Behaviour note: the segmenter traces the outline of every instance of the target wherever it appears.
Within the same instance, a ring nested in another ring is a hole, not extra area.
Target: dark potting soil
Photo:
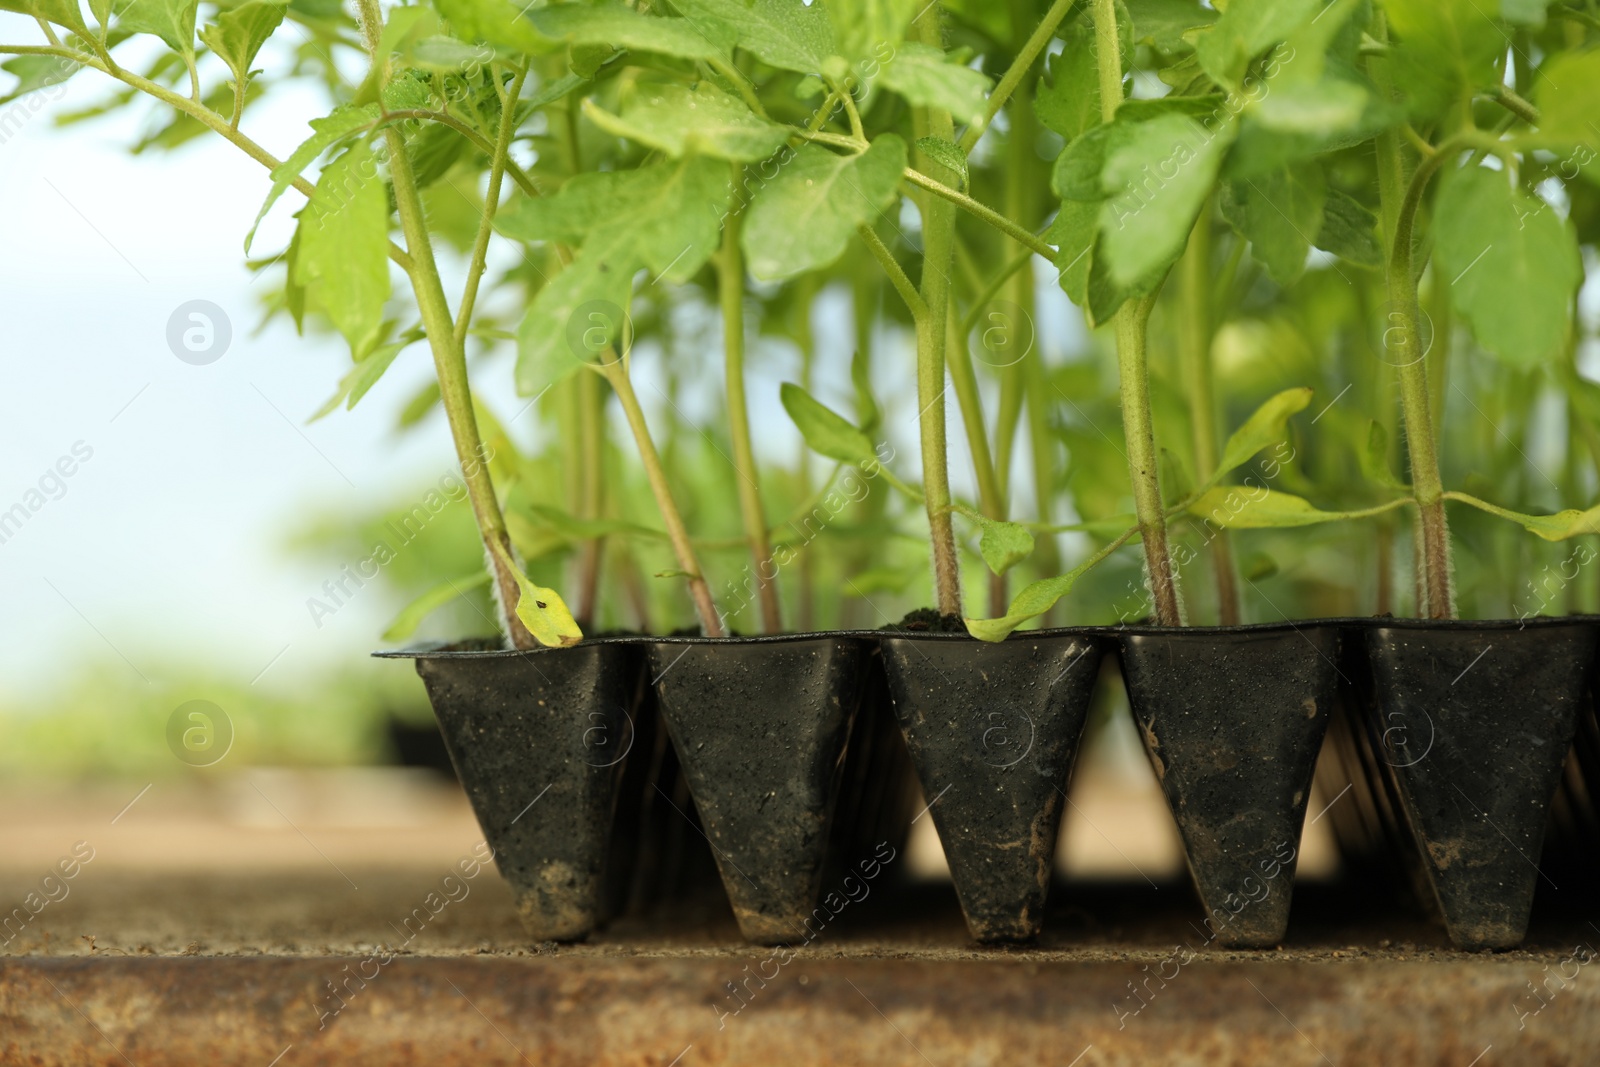
[[[919,608],[907,613],[898,623],[887,624],[879,629],[886,631],[904,632],[967,633],[964,621],[959,615],[951,614],[941,615],[935,608]]]

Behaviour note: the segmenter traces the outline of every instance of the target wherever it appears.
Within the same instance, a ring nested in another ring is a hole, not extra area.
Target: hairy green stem
[[[507,105],[502,108],[501,119],[491,154],[491,164],[483,211],[475,238],[462,297],[458,308],[453,335],[457,346],[463,345],[470,325],[482,276],[485,270],[487,251],[493,231],[492,224],[497,211],[511,142],[515,132],[515,107],[528,72],[524,65],[518,70],[508,91]]]
[[[863,223],[857,227],[857,231],[873,256],[877,259],[914,318],[926,315],[926,308],[921,295],[870,225]]]
[[[456,340],[456,332],[433,252],[419,193],[400,130],[391,124],[384,131],[388,149],[390,176],[398,213],[412,263],[410,275],[420,315],[432,350],[442,401],[478,528],[484,541],[504,615],[502,622],[514,647],[525,650],[538,644],[514,613],[521,592],[511,568],[512,546],[491,478],[475,416],[463,348]],[[381,28],[377,0],[362,0],[362,20],[372,48]],[[388,76],[380,72],[380,85]]]
[[[934,178],[908,166],[903,173],[905,178],[913,184],[955,205],[959,206],[1037,254],[1053,262],[1057,251],[1040,238],[1019,224],[965,194]]]
[[[722,625],[684,522],[672,496],[665,468],[651,436],[648,424],[631,383],[626,359],[613,355],[599,364],[599,369],[616,393],[634,438],[641,462],[666,528],[670,544],[685,576],[704,636],[715,638],[724,636]]]
[[[1211,206],[1209,200],[1200,213],[1179,267],[1180,302],[1179,353],[1192,421],[1195,474],[1200,479],[1209,478],[1218,465],[1219,437],[1211,355],[1213,330],[1211,298],[1212,272]],[[1211,539],[1210,548],[1217,591],[1219,623],[1235,626],[1240,620],[1239,592],[1228,531],[1219,529]]]
[[[740,510],[755,574],[763,628],[766,633],[780,633],[782,625],[776,580],[768,580],[763,572],[772,562],[759,486],[759,473],[753,451],[746,398],[744,368],[744,267],[739,244],[743,206],[737,202],[724,223],[723,242],[716,263],[724,342],[725,391]],[[735,189],[743,185],[743,166],[732,163],[732,182]]]
[[[1148,318],[1154,302],[1154,294],[1142,300],[1125,302],[1114,317],[1119,375],[1119,388],[1131,483],[1158,625],[1179,626],[1182,622],[1177,592],[1177,579],[1168,548],[1149,395],[1148,367],[1145,347]],[[1096,51],[1103,121],[1111,122],[1122,100],[1122,75],[1115,0],[1094,0],[1092,12],[1096,36]]]
[[[963,152],[970,153],[1000,109],[1023,82],[1039,55],[1052,39],[1058,26],[1074,5],[1075,0],[1056,0],[1024,43],[1012,63],[989,96],[982,119],[965,131],[958,145]]]
[[[916,318],[918,400],[924,497],[929,526],[937,610],[942,615],[961,615],[960,565],[950,508],[945,403],[946,342],[949,334],[950,269],[953,263],[955,221],[953,201],[929,195],[920,204],[923,217],[923,259],[919,290],[924,310]],[[913,128],[918,137],[927,136],[953,141],[953,123],[947,110],[921,107],[913,109]],[[928,4],[914,23],[915,32],[922,42],[942,49],[938,4]],[[920,162],[942,175],[945,168],[918,152]],[[943,185],[925,175],[917,174],[929,184]]]
[[[1435,619],[1454,618],[1450,541],[1437,450],[1437,434],[1431,410],[1427,363],[1423,346],[1418,288],[1413,263],[1413,229],[1415,216],[1429,178],[1467,142],[1467,138],[1453,138],[1422,163],[1407,183],[1399,136],[1391,129],[1379,135],[1376,145],[1380,197],[1390,248],[1387,272],[1388,320],[1385,333],[1385,357],[1397,367],[1413,494],[1419,507],[1417,546],[1419,614]],[[1386,63],[1370,64],[1378,88],[1386,95],[1391,90]]]
[[[982,514],[989,519],[1002,520],[1006,519],[1006,503],[998,481],[985,426],[981,397],[965,335],[956,332],[953,306],[950,313],[952,338],[947,350],[949,375],[957,400],[975,471]],[[996,617],[1005,614],[1007,600],[1004,576],[991,574],[989,585],[989,614]]]

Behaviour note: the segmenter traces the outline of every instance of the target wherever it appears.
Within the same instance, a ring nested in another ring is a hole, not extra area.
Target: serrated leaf
[[[1190,50],[1192,46],[1184,37],[1192,31],[1210,25],[1218,18],[1217,12],[1203,7],[1195,0],[1127,0],[1126,7],[1133,26],[1132,35],[1135,43],[1148,43],[1161,52],[1174,56]]]
[[[1221,201],[1221,212],[1239,235],[1250,242],[1251,254],[1281,286],[1292,284],[1303,273],[1314,235],[1322,231],[1326,186],[1320,165],[1302,164],[1252,178],[1226,183]]]
[[[1041,124],[1060,135],[1069,143],[1103,120],[1092,25],[1080,18],[1058,32],[1063,41],[1063,52],[1049,57],[1034,96],[1034,111]]]
[[[143,33],[157,36],[173,50],[187,57],[193,58],[197,9],[197,0],[129,0],[117,10],[116,29],[130,33]]]
[[[1543,201],[1513,188],[1506,173],[1476,166],[1450,171],[1441,180],[1433,224],[1437,260],[1450,287],[1452,305],[1467,322],[1481,345],[1511,367],[1526,368],[1555,360],[1562,354],[1571,327],[1573,298],[1584,274],[1577,241],[1570,225]]]
[[[1326,511],[1318,509],[1302,497],[1283,492],[1261,488],[1219,486],[1208,490],[1187,508],[1189,514],[1224,529],[1290,528],[1369,517],[1411,503],[1408,498],[1371,508],[1348,511]]]
[[[356,108],[342,106],[324,118],[314,119],[309,123],[314,132],[296,148],[289,158],[271,171],[272,186],[245,239],[244,246],[248,253],[259,224],[276,201],[306,167],[332,145],[345,138],[370,127],[380,119],[380,109],[375,105]]]
[[[318,304],[345,337],[357,359],[364,357],[378,338],[390,285],[388,266],[388,193],[370,146],[358,140],[324,169],[312,198],[300,217],[297,233],[299,244],[294,265],[295,279]]]
[[[1493,17],[1497,5],[1479,0],[1383,0],[1391,33],[1389,62],[1397,85],[1402,91],[1414,116],[1432,118],[1462,99],[1462,95],[1500,81],[1498,66],[1509,41]]]
[[[1300,387],[1282,391],[1265,401],[1228,440],[1217,468],[1207,483],[1212,485],[1230,472],[1247,462],[1262,449],[1285,439],[1288,419],[1307,407],[1314,392],[1310,388]]]
[[[742,244],[751,274],[761,281],[775,281],[827,266],[839,258],[860,224],[869,223],[894,201],[906,163],[906,144],[895,134],[883,134],[859,155],[843,156],[814,145],[802,145],[771,179],[758,186],[744,219]]]
[[[78,0],[0,0],[0,10],[6,10],[45,20],[87,36],[88,32]]]
[[[946,110],[957,123],[973,124],[981,120],[991,83],[987,75],[950,61],[943,51],[933,46],[915,42],[904,42],[894,50],[893,58],[883,65],[879,76],[883,85],[897,93],[913,105]]]
[[[1319,248],[1336,255],[1355,265],[1372,268],[1381,267],[1385,258],[1376,230],[1378,218],[1352,197],[1336,189],[1328,189],[1321,224],[1314,244]]]
[[[781,402],[807,444],[813,451],[842,463],[857,463],[877,460],[871,439],[842,416],[823,405],[798,385],[784,382],[780,390]]]
[[[495,227],[509,237],[524,240],[552,240],[581,245],[573,261],[540,289],[518,329],[517,386],[523,395],[533,395],[595,358],[618,338],[629,306],[633,277],[641,268],[674,283],[689,279],[717,248],[721,222],[728,209],[732,191],[730,171],[725,162],[692,156],[625,171],[578,174],[553,197],[523,200],[496,216]]]
[[[281,23],[287,9],[287,0],[252,0],[232,9],[219,12],[216,22],[200,31],[200,39],[228,65],[238,83],[249,77],[251,64],[261,48]]]
[[[698,28],[689,19],[644,15],[615,0],[594,4],[566,3],[528,10],[526,17],[542,36],[574,45],[605,47],[657,53],[692,60],[707,60],[725,58],[727,51],[726,43],[714,40],[715,33],[709,34]]]
[[[1251,60],[1273,46],[1279,44],[1315,17],[1321,4],[1319,0],[1232,0],[1214,25],[1197,39],[1196,52],[1203,69],[1219,84],[1237,91],[1242,84],[1246,69]]]
[[[916,149],[940,166],[953,172],[959,177],[961,188],[965,188],[969,181],[968,161],[966,155],[953,142],[932,136],[919,138],[915,143]]]
[[[528,18],[521,17],[525,7],[510,0],[433,0],[436,10],[449,24],[456,37],[473,42],[481,41],[508,51],[528,55],[542,55],[558,48],[557,34],[541,32]]]
[[[1097,257],[1103,252],[1109,278],[1119,287],[1133,286],[1176,261],[1185,246],[1192,225],[1211,190],[1233,126],[1211,132],[1191,117],[1173,112],[1131,125],[1109,143],[1102,175],[1102,186],[1117,191],[1103,203],[1100,215],[1101,242]]]
[[[1544,540],[1554,542],[1577,536],[1600,533],[1600,505],[1585,510],[1569,509],[1550,515],[1536,515],[1518,512],[1495,505],[1464,493],[1451,491],[1444,494],[1446,498],[1462,502],[1491,514],[1517,523]]]
[[[740,0],[673,0],[673,7],[692,22],[707,19],[718,21],[730,28],[738,45],[771,66],[804,74],[820,74],[824,61],[837,51],[826,6],[820,2],[806,3],[802,0],[758,0],[752,5]]]
[[[381,634],[384,641],[400,641],[412,636],[426,617],[452,601],[470,592],[488,585],[492,579],[486,570],[474,574],[447,581],[431,588],[406,605]]]
[[[8,103],[35,91],[63,83],[83,68],[75,62],[55,56],[44,56],[27,55],[13,57],[0,63],[0,67],[18,80],[11,91],[0,98],[0,104]],[[57,117],[57,124],[63,124],[63,118]]]
[[[672,83],[641,85],[635,96],[624,105],[621,115],[613,115],[589,101],[584,101],[584,114],[603,130],[659,150],[676,159],[691,153],[742,162],[758,162],[771,156],[787,143],[791,131],[754,114],[742,100],[725,93],[707,81],[692,88]]]

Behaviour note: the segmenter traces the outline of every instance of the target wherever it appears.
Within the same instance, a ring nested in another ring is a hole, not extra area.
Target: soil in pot
[[[451,759],[501,873],[512,888],[524,928],[536,940],[582,940],[600,923],[617,897],[605,889],[613,823],[625,767],[635,745],[637,702],[641,688],[643,649],[635,642],[598,640],[570,648],[521,652],[498,650],[489,643],[383,655],[413,658],[424,682]]]
[[[1520,944],[1525,932],[1537,882],[1546,875],[1538,868],[1551,803],[1574,736],[1578,714],[1593,675],[1598,629],[1588,621],[1551,620],[1497,623],[1420,622],[1371,626],[1364,634],[1369,736],[1396,788],[1424,875],[1452,942],[1464,949],[1505,949]]]
[[[1017,634],[996,645],[957,635],[883,635],[881,645],[894,708],[936,826],[971,936],[984,943],[1024,941],[1038,937],[1069,780],[1101,661],[1100,641],[1076,632],[1037,631]]]
[[[1211,629],[1153,629],[1122,634],[1122,666],[1134,718],[1183,840],[1191,874],[1218,944],[1228,947],[1267,947],[1280,943],[1286,931],[1302,828],[1318,755],[1334,703],[1338,677],[1339,630],[1324,626]]]
[[[803,941],[819,895],[847,739],[863,693],[869,646],[858,637],[828,635],[741,639],[662,639],[650,645],[649,667],[666,725],[742,934],[754,943],[775,944]]]

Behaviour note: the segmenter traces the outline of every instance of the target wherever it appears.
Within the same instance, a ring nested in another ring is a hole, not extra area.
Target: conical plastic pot
[[[1301,833],[1316,763],[1334,702],[1338,677],[1339,629],[1315,625],[1271,626],[1212,629],[1151,628],[1122,634],[1122,667],[1134,718],[1181,835],[1194,883],[1209,917],[1214,939],[1225,947],[1266,947],[1279,943],[1286,932]]]
[[[1017,634],[1000,643],[984,643],[963,635],[932,634],[883,636],[881,645],[894,708],[936,825],[971,936],[982,943],[1028,941],[1040,933],[1062,810],[1102,655],[1101,642],[1081,632],[1040,631]]]
[[[649,665],[660,708],[744,938],[757,943],[776,944],[805,941],[819,894],[847,739],[861,699],[869,646],[859,637],[833,634],[744,639],[661,638],[650,646]]]
[[[1596,625],[1582,620],[1534,619],[1523,622],[1396,622],[1368,627],[1364,634],[1369,734],[1387,775],[1395,782],[1405,821],[1415,841],[1419,861],[1451,940],[1463,949],[1505,949],[1519,944],[1525,933],[1536,885],[1542,874],[1538,867],[1551,803],[1574,736],[1579,709],[1592,678],[1597,639]]]
[[[635,718],[641,686],[644,651],[636,641],[597,639],[566,649],[510,651],[477,644],[377,654],[388,658],[412,658],[425,685],[451,759],[501,874],[511,886],[523,926],[537,940],[571,941],[585,938],[607,913],[606,876],[619,788],[636,739]]]

